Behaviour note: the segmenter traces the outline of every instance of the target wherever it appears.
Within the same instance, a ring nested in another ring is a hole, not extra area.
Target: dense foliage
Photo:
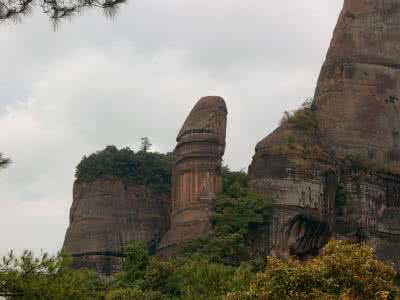
[[[90,182],[100,178],[107,178],[120,179],[134,183],[146,185],[161,191],[169,191],[171,183],[171,173],[174,157],[171,153],[165,154],[155,153],[144,151],[135,152],[128,148],[119,149],[114,146],[107,146],[105,149],[84,157],[77,166],[75,175],[78,182]]]
[[[61,254],[51,258],[45,254],[36,259],[31,252],[27,251],[20,257],[15,257],[12,253],[0,261],[0,295],[11,300],[23,299],[88,300],[234,300],[339,299],[343,300],[376,299],[397,299],[398,291],[394,284],[395,273],[392,267],[376,259],[371,248],[348,242],[331,242],[325,248],[322,256],[303,262],[292,260],[285,262],[273,257],[263,258],[261,264],[250,250],[248,236],[251,231],[269,224],[271,216],[272,200],[256,193],[251,189],[247,175],[243,172],[231,172],[226,166],[223,170],[223,194],[215,200],[211,217],[212,229],[208,237],[191,242],[185,245],[177,256],[167,259],[149,255],[142,244],[135,242],[127,247],[122,271],[107,278],[86,270],[73,270],[68,267],[69,258]],[[83,160],[77,171],[83,178],[77,180],[92,180],[100,176],[110,176],[135,181],[138,174],[133,166],[141,168],[150,161],[148,167],[158,163],[154,156],[161,155],[143,151],[135,153],[129,149],[120,149],[110,146],[105,149]],[[338,194],[337,202],[340,203],[348,199],[344,187]],[[165,171],[164,167],[158,166],[148,173],[155,172],[160,168]],[[121,171],[116,170],[117,166],[122,167]]]
[[[187,243],[183,248],[183,254],[191,257],[195,255],[207,257],[208,260],[215,262],[233,265],[238,265],[244,261],[250,261],[255,262],[257,259],[251,256],[250,245],[247,239],[249,231],[269,223],[272,211],[272,200],[268,197],[255,193],[249,186],[247,173],[241,172],[231,172],[228,168],[224,168],[223,173],[223,194],[215,199],[213,213],[211,217],[212,229],[208,237],[200,239]]]
[[[112,287],[107,295],[106,299],[140,299],[155,299],[176,300],[181,299],[206,300],[221,299],[222,296],[231,291],[240,291],[244,288],[247,288],[254,276],[253,268],[247,264],[243,264],[238,267],[229,266],[219,263],[210,262],[206,257],[177,257],[166,260],[162,260],[157,257],[149,257],[145,250],[137,244],[132,244],[125,263],[124,272],[115,275],[114,280],[111,284]],[[132,256],[135,252],[138,256]]]
[[[292,163],[300,170],[313,169],[321,162],[326,163],[331,161],[330,152],[328,151],[321,145],[319,137],[319,125],[315,109],[314,100],[311,98],[306,100],[299,109],[292,111],[285,111],[284,115],[281,120],[280,126],[285,127],[282,139],[280,143],[276,143],[272,146],[272,150],[277,154],[289,157]]]
[[[376,259],[371,248],[350,242],[331,241],[324,249],[323,255],[306,262],[294,260],[283,262],[273,257],[268,258],[265,271],[257,274],[257,278],[251,284],[250,288],[246,292],[229,293],[225,300],[239,300],[310,299],[343,299],[361,299],[397,299],[399,292],[394,285],[395,273],[392,267]]]
[[[69,258],[61,254],[53,257],[45,254],[38,258],[34,258],[32,252],[26,251],[19,257],[14,256],[12,252],[7,256],[3,257],[0,263],[0,295],[8,299],[41,300],[70,300],[83,299],[87,300],[101,299],[105,292],[105,286],[102,280],[100,280],[95,272],[86,270],[75,271],[68,268]]]
[[[160,292],[148,291],[145,292],[140,289],[136,288],[120,288],[122,289],[118,289],[112,290],[106,295],[105,300],[158,300],[163,299],[163,297]]]
[[[255,267],[253,263],[253,258],[249,256],[249,245],[246,238],[250,229],[269,222],[272,201],[268,198],[256,194],[250,188],[247,175],[243,172],[231,172],[226,166],[223,170],[223,194],[215,200],[212,219],[212,230],[209,236],[186,244],[175,258],[167,260],[161,260],[156,257],[149,258],[143,247],[136,243],[128,247],[125,261],[124,272],[115,276],[114,286],[119,291],[110,293],[110,299],[125,299],[124,292],[128,295],[135,293],[139,295],[143,291],[147,298],[142,299],[153,299],[157,292],[161,294],[160,299],[200,299],[208,300],[219,299],[228,292],[239,291],[246,288],[255,275]]]
[[[285,262],[273,257],[267,257],[265,270],[256,274],[253,267],[243,262],[239,267],[209,261],[206,257],[177,257],[167,260],[162,260],[156,257],[150,257],[140,244],[132,244],[122,272],[109,278],[103,278],[90,271],[82,270],[72,270],[68,268],[68,258],[62,255],[51,257],[44,255],[40,258],[34,258],[31,252],[26,252],[19,258],[12,255],[5,257],[0,265],[0,296],[14,300],[21,299],[98,300],[222,300],[286,300],[297,299],[330,300],[399,299],[399,292],[394,283],[395,273],[392,267],[376,259],[371,248],[357,243],[332,241],[325,247],[322,255],[306,262],[291,260]]]

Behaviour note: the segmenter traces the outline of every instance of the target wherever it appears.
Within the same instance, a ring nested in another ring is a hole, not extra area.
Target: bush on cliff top
[[[107,146],[105,149],[84,157],[77,166],[75,175],[78,182],[91,182],[97,179],[104,178],[122,179],[134,183],[146,185],[161,191],[169,191],[171,183],[171,173],[174,157],[172,153],[165,154],[148,152],[144,151],[135,152],[129,148],[125,148],[119,149],[115,146]]]
[[[285,111],[283,116],[280,122],[280,127],[287,123],[291,124],[295,128],[301,131],[305,132],[309,134],[315,134],[318,129],[318,121],[314,112],[314,108],[313,103],[314,103],[313,98],[309,98],[302,104],[301,108],[293,111]]]

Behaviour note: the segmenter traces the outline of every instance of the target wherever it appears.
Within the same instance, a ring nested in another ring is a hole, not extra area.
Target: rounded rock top
[[[192,110],[192,112],[200,110],[200,111],[205,110],[220,110],[226,112],[227,112],[227,107],[225,101],[222,97],[218,96],[207,96],[202,98],[196,103],[196,104]]]
[[[179,140],[184,136],[188,134],[206,133],[210,133],[218,135],[221,135],[222,138],[225,138],[227,114],[227,107],[225,101],[222,97],[216,96],[208,96],[200,99],[193,108],[184,123],[176,139]]]

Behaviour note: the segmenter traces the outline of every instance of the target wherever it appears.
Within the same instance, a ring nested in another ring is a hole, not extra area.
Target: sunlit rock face
[[[141,241],[151,252],[155,252],[157,246],[168,227],[170,210],[168,194],[162,193],[157,193],[145,186],[126,183],[121,180],[100,179],[93,182],[75,182],[73,190],[73,202],[70,212],[70,225],[66,233],[63,250],[72,255],[72,266],[76,268],[87,268],[94,269],[103,274],[110,274],[121,269],[121,265],[125,247],[132,241]]]
[[[162,255],[169,255],[177,245],[183,242],[206,236],[210,228],[209,217],[212,201],[216,195],[222,192],[221,164],[225,148],[226,127],[227,119],[227,110],[225,102],[221,97],[211,96],[200,99],[191,111],[177,137],[177,145],[175,149],[176,162],[172,174],[172,211],[170,229],[163,238],[159,248]]]
[[[258,143],[249,171],[254,186],[258,191],[274,196],[277,205],[270,230],[271,252],[284,258],[290,255],[295,255],[301,258],[316,255],[329,238],[362,240],[375,248],[379,257],[395,263],[396,269],[400,272],[400,255],[395,251],[400,245],[400,177],[375,170],[396,166],[400,158],[400,0],[345,0],[326,59],[319,77],[312,110],[318,124],[318,131],[311,135],[300,130],[291,124],[284,124]],[[341,168],[335,159],[346,155],[359,156],[376,167],[361,171]],[[313,154],[304,159],[304,149],[321,150],[323,158]],[[338,188],[345,189],[348,199],[342,204],[338,199]],[[293,147],[288,151],[280,151],[287,148],[289,139]]]

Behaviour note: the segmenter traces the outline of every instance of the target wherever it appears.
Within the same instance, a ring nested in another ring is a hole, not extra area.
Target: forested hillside
[[[73,270],[68,267],[70,259],[64,253],[54,257],[46,255],[36,258],[29,250],[19,257],[12,255],[4,257],[0,265],[0,295],[9,299],[89,300],[94,299],[119,300],[209,300],[218,299],[235,300],[266,299],[311,299],[310,294],[315,299],[396,299],[398,292],[394,285],[395,273],[391,266],[377,260],[370,248],[349,242],[332,242],[327,245],[322,256],[303,263],[292,258],[288,263],[274,258],[249,257],[249,244],[246,239],[250,229],[258,225],[270,223],[272,200],[259,195],[253,191],[249,185],[247,175],[242,172],[232,172],[226,167],[223,171],[224,194],[217,198],[213,206],[211,234],[206,238],[187,243],[181,247],[180,254],[167,260],[156,256],[150,256],[140,243],[132,242],[127,248],[122,271],[106,278],[88,270]],[[85,158],[78,168],[77,174],[78,180],[90,180]],[[107,155],[118,155],[118,151],[110,148],[88,159],[93,161]],[[129,150],[124,150],[128,155],[134,156]],[[108,165],[102,170],[113,170]]]

